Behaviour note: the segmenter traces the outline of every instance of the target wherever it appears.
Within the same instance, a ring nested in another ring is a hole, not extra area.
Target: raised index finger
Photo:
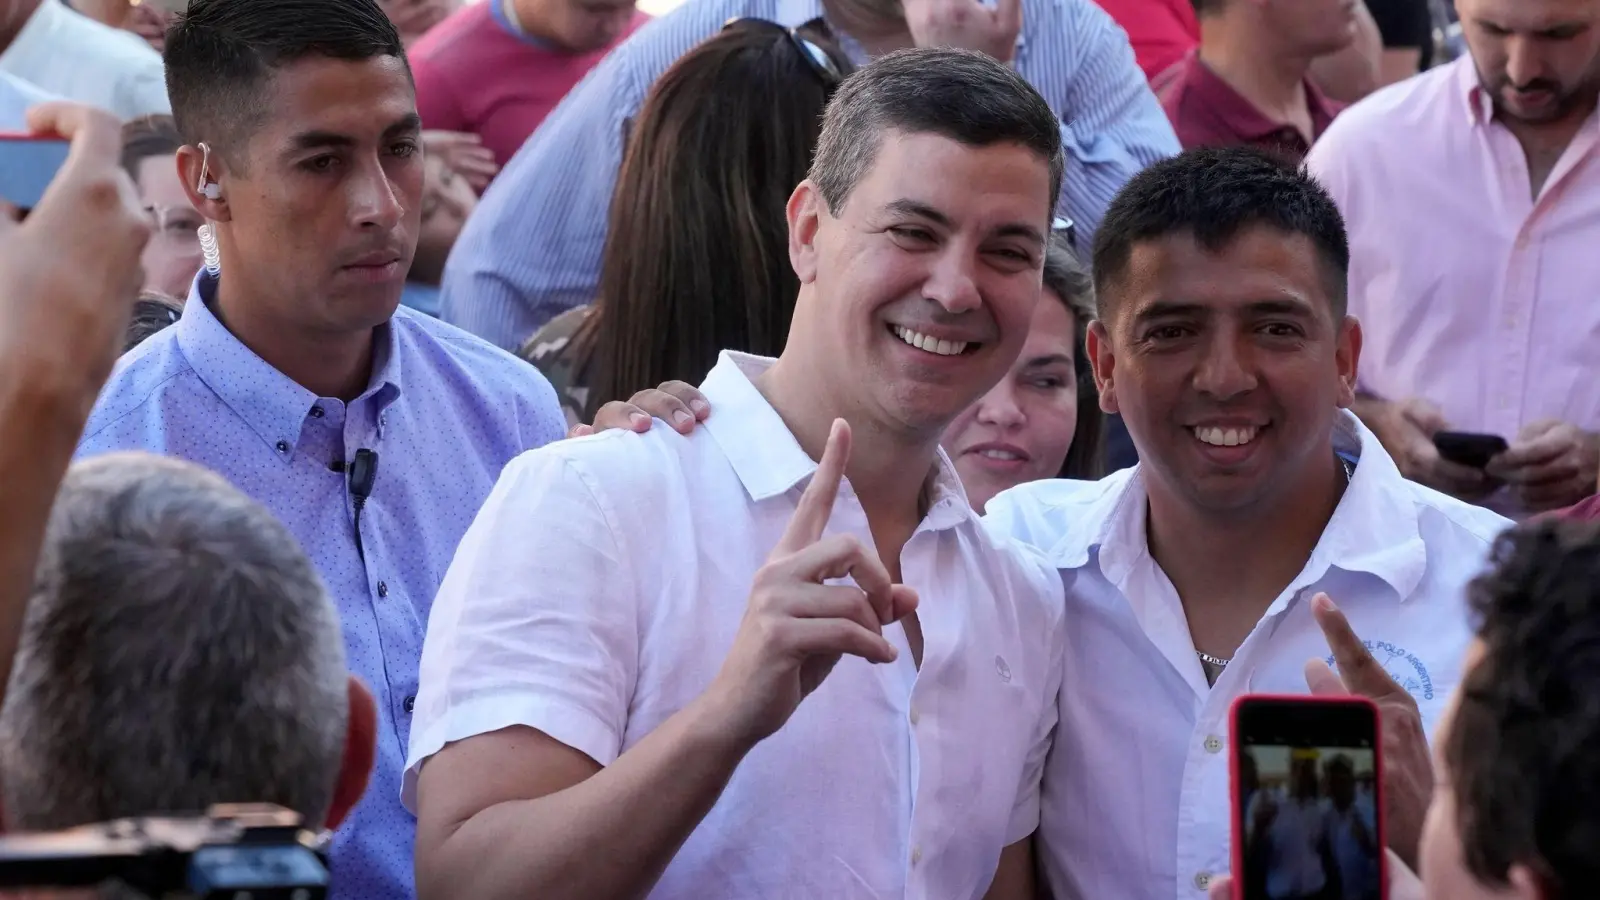
[[[1332,651],[1342,682],[1351,693],[1376,699],[1404,691],[1375,659],[1352,629],[1344,615],[1326,594],[1317,594],[1312,603],[1313,613]]]
[[[781,554],[791,554],[818,541],[823,533],[830,516],[846,466],[850,450],[851,434],[848,424],[842,419],[835,419],[817,469],[802,495],[796,509],[776,550]]]

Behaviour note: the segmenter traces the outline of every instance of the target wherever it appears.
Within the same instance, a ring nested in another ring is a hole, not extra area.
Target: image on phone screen
[[[1382,899],[1377,773],[1371,739],[1351,739],[1350,746],[1306,745],[1286,736],[1258,738],[1239,746],[1237,797],[1243,842],[1242,895],[1248,900],[1378,900]]]

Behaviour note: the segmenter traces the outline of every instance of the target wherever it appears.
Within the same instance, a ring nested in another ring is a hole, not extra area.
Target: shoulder
[[[1126,494],[1135,469],[1126,469],[1096,481],[1049,479],[1023,484],[1001,493],[987,503],[984,524],[998,536],[1015,540],[1044,555],[1055,568],[1075,567],[1083,563],[1087,548]]]
[[[696,457],[715,450],[715,442],[699,431],[686,437],[659,422],[645,434],[621,430],[608,430],[591,435],[554,441],[519,455],[507,465],[500,478],[514,494],[543,497],[550,501],[547,508],[558,513],[564,503],[577,501],[602,508],[614,529],[630,524],[664,536],[675,529],[662,530],[662,515],[691,499],[687,484],[697,463]],[[551,517],[550,527],[561,527],[562,519]],[[551,485],[561,485],[558,496],[553,495]]]
[[[407,51],[407,57],[414,65],[419,62],[426,64],[454,61],[465,50],[470,50],[472,41],[482,41],[486,36],[484,32],[495,27],[486,2],[478,2],[461,8],[430,30]]]
[[[176,340],[176,328],[169,328],[152,336],[119,360],[101,391],[86,423],[78,451],[79,455],[132,447],[129,436],[143,433],[143,422],[152,417],[163,419],[171,418],[167,403],[175,388],[199,381]]]
[[[1493,511],[1470,504],[1411,481],[1403,481],[1401,489],[1407,491],[1416,511],[1418,532],[1425,548],[1429,577],[1444,587],[1451,600],[1459,601],[1459,592],[1456,588],[1482,572],[1490,561],[1496,539],[1516,523]]]
[[[429,391],[446,392],[446,402],[497,412],[512,411],[526,446],[536,446],[563,437],[567,422],[551,385],[536,367],[474,335],[432,317],[401,307],[391,321],[397,343],[407,355],[402,378],[409,385],[416,386],[420,381]]]
[[[1414,129],[1451,97],[1460,77],[1460,61],[1435,68],[1379,90],[1342,110],[1319,139],[1311,154],[1312,158],[1324,160],[1365,150],[1380,152],[1391,148],[1395,151],[1409,153],[1425,141],[1409,140],[1416,135]]]

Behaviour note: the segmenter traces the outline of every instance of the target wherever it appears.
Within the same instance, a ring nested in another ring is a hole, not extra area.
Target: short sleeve
[[[619,756],[638,667],[637,604],[628,549],[615,531],[616,512],[562,446],[528,452],[509,464],[462,541],[433,606],[423,650],[402,802],[414,811],[416,778],[422,764],[447,744],[514,726],[532,727],[608,766]]]

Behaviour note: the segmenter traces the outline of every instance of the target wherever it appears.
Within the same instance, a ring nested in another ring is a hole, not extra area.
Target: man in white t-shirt
[[[430,615],[404,797],[418,815],[417,878],[419,897],[540,898],[1003,898],[1031,899],[1041,766],[1055,720],[1062,654],[1061,583],[1045,563],[983,530],[938,442],[944,427],[1004,375],[1027,338],[1063,165],[1059,126],[1047,103],[1012,70],[979,53],[934,48],[886,55],[846,80],[828,107],[811,174],[789,200],[790,256],[802,285],[785,353],[776,361],[725,353],[703,388],[724,412],[695,435],[611,433],[549,446],[511,462],[459,549]]]
[[[1374,698],[1383,716],[1388,837],[1402,857],[1413,860],[1433,778],[1425,739],[1456,682],[1471,633],[1462,596],[1508,520],[1405,480],[1372,434],[1350,413],[1361,343],[1360,325],[1344,314],[1348,243],[1338,211],[1324,189],[1293,167],[1258,150],[1194,150],[1139,173],[1112,203],[1096,237],[1093,265],[1100,314],[1087,343],[1104,409],[1122,414],[1142,463],[1096,482],[1052,480],[1021,485],[990,500],[984,521],[993,531],[1039,548],[1060,571],[1068,594],[1060,722],[1046,767],[1039,839],[1043,866],[1056,900],[1204,898],[1210,880],[1228,869],[1230,841],[1228,709],[1241,693],[1355,692]],[[690,407],[709,425],[718,414],[678,384],[634,398],[639,406],[669,422]],[[597,416],[597,427],[628,427],[636,407],[621,403]]]

